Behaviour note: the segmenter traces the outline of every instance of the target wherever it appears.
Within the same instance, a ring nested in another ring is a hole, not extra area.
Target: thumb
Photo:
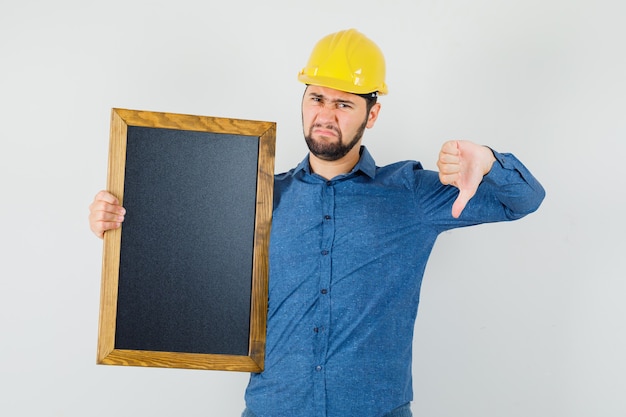
[[[452,216],[455,218],[459,218],[462,212],[471,198],[475,195],[475,191],[468,191],[460,188],[459,194],[453,204],[452,209]]]

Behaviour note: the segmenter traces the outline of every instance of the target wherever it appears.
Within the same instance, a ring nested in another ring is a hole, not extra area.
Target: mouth
[[[324,137],[339,137],[340,135],[338,129],[332,126],[320,126],[318,125],[313,127],[311,130],[311,134],[315,134]]]

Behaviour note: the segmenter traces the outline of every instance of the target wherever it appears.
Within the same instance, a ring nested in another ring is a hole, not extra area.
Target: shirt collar
[[[361,146],[360,153],[360,158],[358,162],[355,166],[350,173],[343,175],[344,177],[349,176],[358,172],[359,171],[373,179],[376,173],[376,167],[375,162],[373,158],[365,146]],[[293,175],[295,175],[301,171],[311,176],[311,171],[308,154],[293,171]]]

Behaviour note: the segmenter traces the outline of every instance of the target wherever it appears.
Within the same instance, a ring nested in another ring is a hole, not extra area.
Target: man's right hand
[[[120,204],[118,199],[109,192],[102,190],[95,197],[93,202],[89,207],[89,221],[90,227],[93,233],[100,238],[103,238],[105,231],[113,229],[119,228],[124,220],[125,210]]]

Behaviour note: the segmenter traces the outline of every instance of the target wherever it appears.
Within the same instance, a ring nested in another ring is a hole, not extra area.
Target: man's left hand
[[[484,176],[490,171],[493,164],[496,160],[491,150],[487,147],[473,143],[469,141],[453,140],[444,143],[441,149],[437,163],[440,181],[446,185],[453,185],[459,189],[459,194],[452,207],[452,216],[457,219],[460,216],[466,205],[475,194]]]

